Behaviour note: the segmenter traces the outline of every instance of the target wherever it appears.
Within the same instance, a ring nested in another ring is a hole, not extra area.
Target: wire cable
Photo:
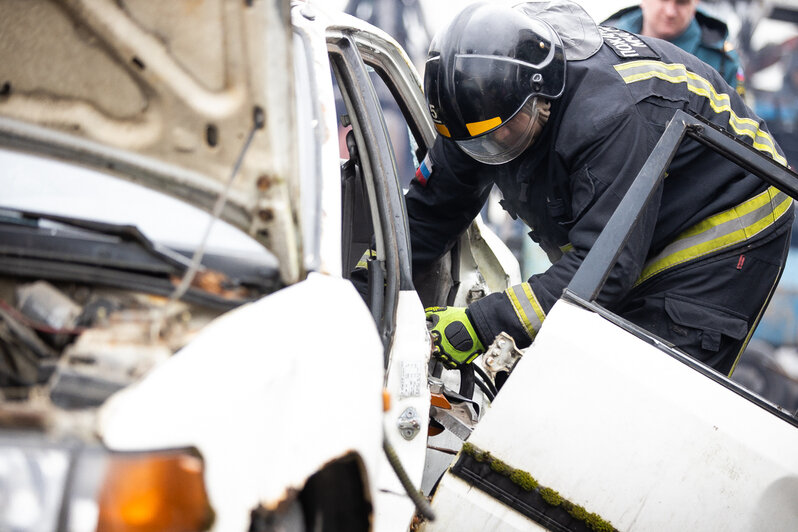
[[[222,192],[216,200],[208,223],[202,238],[194,252],[189,266],[181,279],[181,281],[170,296],[160,319],[155,322],[152,332],[153,336],[160,335],[168,310],[172,304],[184,296],[194,279],[199,269],[211,231],[216,221],[220,216],[228,197],[231,186],[239,172],[245,156],[257,131],[265,126],[265,115],[263,109],[256,106],[253,110],[253,124],[234,164],[229,177]]]
[[[416,489],[406,472],[395,450],[389,441],[386,433],[384,431],[383,440],[383,449],[387,459],[409,497],[416,507],[417,512],[429,521],[435,521],[435,514],[429,502],[420,490]]]
[[[491,402],[495,399],[495,394],[491,392],[489,385],[483,381],[479,376],[474,380],[486,398]]]
[[[257,130],[263,128],[265,119],[262,108],[256,107],[253,113],[253,124],[232,169],[223,191],[218,197],[201,241],[193,255],[191,263],[178,286],[170,297],[170,302],[174,302],[182,297],[189,287],[199,269],[211,231],[216,221],[220,216],[228,197],[231,186],[239,172],[242,163]]]
[[[475,371],[486,385],[487,385],[491,392],[494,398],[498,392],[497,388],[494,385],[491,379],[479,365],[473,364]]]

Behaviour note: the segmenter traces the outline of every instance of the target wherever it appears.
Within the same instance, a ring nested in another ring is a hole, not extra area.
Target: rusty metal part
[[[433,419],[428,425],[428,434],[427,432],[428,437],[436,436],[442,433],[444,430],[443,426],[435,423]]]
[[[458,450],[439,447],[437,446],[428,445],[427,447],[428,449],[433,450],[447,454],[452,455],[457,455],[459,451]]]

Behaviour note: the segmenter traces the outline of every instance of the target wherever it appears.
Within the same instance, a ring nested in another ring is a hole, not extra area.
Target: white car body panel
[[[460,238],[461,246],[464,251],[460,256],[461,284],[453,301],[453,306],[466,306],[473,301],[493,292],[499,292],[511,286],[520,284],[522,280],[518,262],[510,250],[490,228],[483,221],[481,215],[477,215],[474,221]]]
[[[422,305],[414,292],[402,291],[399,298],[397,314],[399,318],[389,364],[386,387],[390,395],[390,406],[383,420],[386,435],[401,461],[413,485],[420,486],[425,464],[430,393],[427,381],[427,369],[431,346]],[[383,532],[407,530],[416,508],[383,455],[377,483],[378,489],[374,529]],[[405,439],[400,433],[398,425],[400,418],[409,409],[414,409],[418,423],[418,431],[412,439]]]
[[[382,345],[374,329],[361,326],[372,321],[367,309],[349,282],[314,273],[308,279],[229,313],[207,326],[196,339],[136,384],[116,395],[101,408],[100,435],[108,447],[115,450],[135,450],[195,446],[205,458],[207,490],[216,514],[215,530],[247,530],[250,510],[261,503],[269,507],[287,496],[287,488],[301,489],[307,477],[331,459],[356,451],[369,471],[376,471],[382,440]],[[372,501],[376,488],[371,484]]]
[[[489,228],[478,214],[468,232],[469,240],[469,248],[476,264],[480,265],[480,269],[484,276],[490,292],[502,291],[508,287],[519,284],[523,281],[518,262],[512,252],[493,230]]]
[[[798,524],[798,429],[759,406],[591,312],[561,299],[548,315],[543,328],[468,441],[517,469],[527,471],[543,485],[558,491],[564,498],[602,516],[619,530],[653,531],[668,530],[790,530]],[[441,518],[425,530],[484,530],[475,523],[500,522],[509,508],[493,499],[493,504],[478,504],[471,500],[487,500],[477,489],[464,490],[463,481],[447,473],[432,504]],[[518,512],[507,521],[508,528],[518,528]],[[487,528],[504,530],[504,524]],[[529,520],[529,530],[537,527]]]
[[[433,507],[436,513],[436,521],[425,524],[422,530],[428,532],[457,530],[463,532],[490,531],[513,532],[529,532],[547,529],[507,506],[458,477],[447,474],[441,482],[434,496]]]
[[[294,55],[304,53],[313,72],[301,72],[298,66],[295,72],[297,92],[306,93],[307,99],[297,98],[297,117],[311,127],[298,127],[300,138],[298,144],[300,172],[303,184],[307,182],[306,174],[320,173],[317,179],[320,189],[314,192],[320,197],[319,250],[319,264],[315,266],[319,271],[340,277],[342,273],[341,262],[341,200],[338,125],[335,106],[322,103],[335,101],[324,33],[319,31],[315,25],[305,23],[299,28],[294,26]],[[320,106],[315,110],[320,118],[314,118],[310,112],[302,113],[303,105],[311,102]],[[318,144],[318,154],[308,153]],[[305,235],[314,228],[302,227]],[[303,201],[312,194],[306,194],[301,196]],[[312,204],[304,207],[312,209]],[[305,64],[297,59],[296,63]],[[308,220],[301,220],[305,225]]]

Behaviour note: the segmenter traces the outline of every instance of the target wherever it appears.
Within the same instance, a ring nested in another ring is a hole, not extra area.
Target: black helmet
[[[454,140],[472,157],[489,164],[500,164],[517,156],[531,143],[532,127],[536,119],[538,99],[553,99],[561,96],[565,83],[565,57],[561,39],[548,23],[506,6],[480,3],[470,5],[454,18],[452,22],[433,39],[426,62],[424,82],[428,107],[439,133]],[[514,118],[513,124],[502,132],[514,131],[511,145],[503,138],[491,138],[491,134]]]

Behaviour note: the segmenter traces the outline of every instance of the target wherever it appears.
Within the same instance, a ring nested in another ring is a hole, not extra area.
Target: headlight
[[[2,446],[0,450],[0,530],[39,531],[55,530],[65,486],[70,460],[68,451],[61,449],[35,448],[14,448]]]
[[[204,464],[198,453],[189,449],[123,453],[111,452],[101,447],[48,442],[42,438],[21,438],[5,437],[0,440],[0,530],[19,532],[47,532],[58,529],[73,532],[98,532],[201,531],[210,528],[214,517],[204,486]]]

